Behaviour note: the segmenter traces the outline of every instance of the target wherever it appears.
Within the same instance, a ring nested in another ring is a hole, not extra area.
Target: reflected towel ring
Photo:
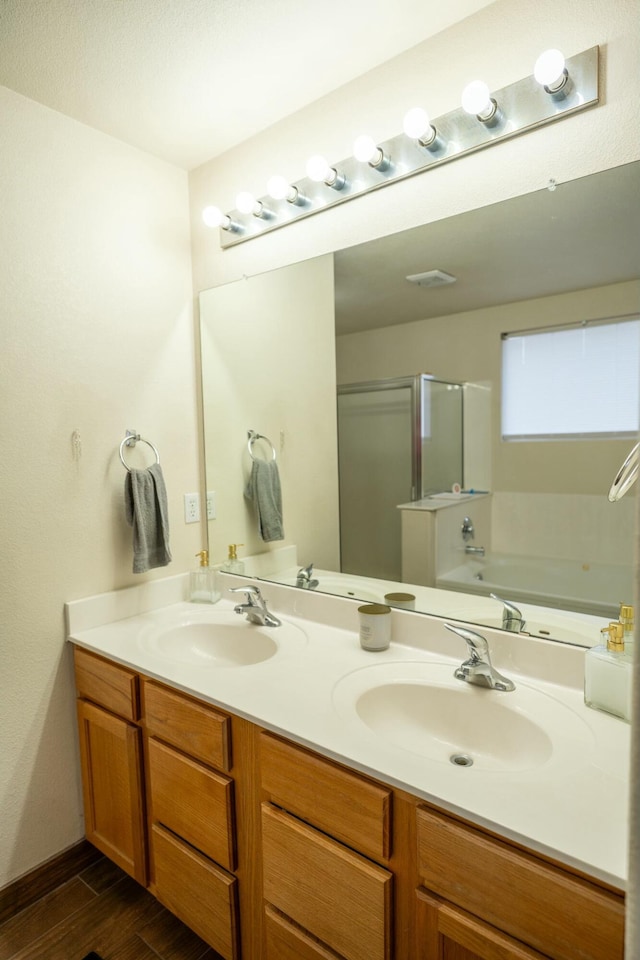
[[[146,444],[152,449],[156,459],[156,464],[160,464],[160,459],[158,451],[154,445],[149,441],[143,438],[138,434],[128,431],[127,434],[120,444],[119,451],[119,456],[122,463],[126,470],[130,473],[131,469],[125,460],[123,452],[123,448],[127,446],[131,447],[135,446],[138,441]]]
[[[248,441],[247,448],[252,460],[263,459],[261,458],[256,458],[253,453],[252,448],[253,443],[257,440],[263,440],[271,446],[272,454],[272,460],[276,461],[276,451],[272,443],[269,438],[252,430],[248,430]]]
[[[636,480],[638,476],[640,453],[640,443],[637,443],[628,455],[616,475],[609,491],[608,498],[610,502],[615,502],[621,499]]]

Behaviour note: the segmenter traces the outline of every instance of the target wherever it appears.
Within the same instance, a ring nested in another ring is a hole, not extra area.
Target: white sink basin
[[[475,686],[453,678],[454,664],[437,662],[392,662],[361,669],[349,674],[336,684],[333,694],[334,706],[345,721],[360,728],[363,735],[372,735],[400,750],[431,760],[473,770],[515,772],[530,770],[551,762],[563,762],[570,768],[588,749],[593,737],[583,720],[565,704],[525,683],[519,682],[513,692],[501,692]]]
[[[168,660],[198,665],[207,668],[226,668],[251,666],[269,659],[282,651],[298,647],[306,642],[306,635],[298,626],[284,622],[279,627],[268,627],[252,624],[232,611],[201,610],[196,607],[193,612],[182,614],[171,623],[164,622],[161,627],[150,627],[140,636],[140,643],[154,654]]]

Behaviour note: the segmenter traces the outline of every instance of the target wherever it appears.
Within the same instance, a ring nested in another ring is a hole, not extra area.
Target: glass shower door
[[[418,457],[414,437],[419,436],[420,405],[416,389],[416,378],[411,377],[367,383],[346,385],[338,388],[338,438],[341,564],[342,572],[397,581],[401,580],[401,515],[397,506],[415,499],[419,488]]]

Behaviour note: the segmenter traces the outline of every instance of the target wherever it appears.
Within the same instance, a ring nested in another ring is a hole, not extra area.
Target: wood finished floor
[[[94,950],[105,960],[221,960],[220,956],[156,901],[154,897],[107,859],[103,858],[33,904],[0,925],[0,960],[81,960]]]

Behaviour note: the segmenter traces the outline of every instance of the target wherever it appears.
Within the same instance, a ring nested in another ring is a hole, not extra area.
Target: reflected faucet
[[[234,593],[238,592],[246,594],[246,602],[238,605],[234,608],[234,612],[238,614],[244,614],[249,622],[263,626],[276,627],[281,625],[281,621],[269,612],[266,606],[266,603],[258,587],[253,585],[249,585],[241,587],[230,588],[229,592]]]
[[[503,604],[502,623],[502,628],[508,631],[518,633],[524,631],[526,626],[526,622],[523,617],[522,613],[518,607],[506,600],[491,592],[490,597]]]
[[[485,553],[485,548],[482,546],[474,546],[467,544],[465,547],[465,554],[477,556],[484,557]]]
[[[465,542],[469,540],[474,538],[475,533],[473,523],[470,517],[465,516],[461,527],[461,531],[462,537]]]
[[[516,688],[513,682],[499,673],[492,665],[487,641],[483,636],[474,631],[451,624],[445,622],[445,627],[459,636],[467,643],[469,657],[454,672],[454,677],[468,683],[506,692],[512,691]]]
[[[312,579],[313,567],[313,563],[311,563],[305,568],[301,568],[298,572],[296,580],[296,587],[304,589],[316,589],[319,585],[319,579]]]

